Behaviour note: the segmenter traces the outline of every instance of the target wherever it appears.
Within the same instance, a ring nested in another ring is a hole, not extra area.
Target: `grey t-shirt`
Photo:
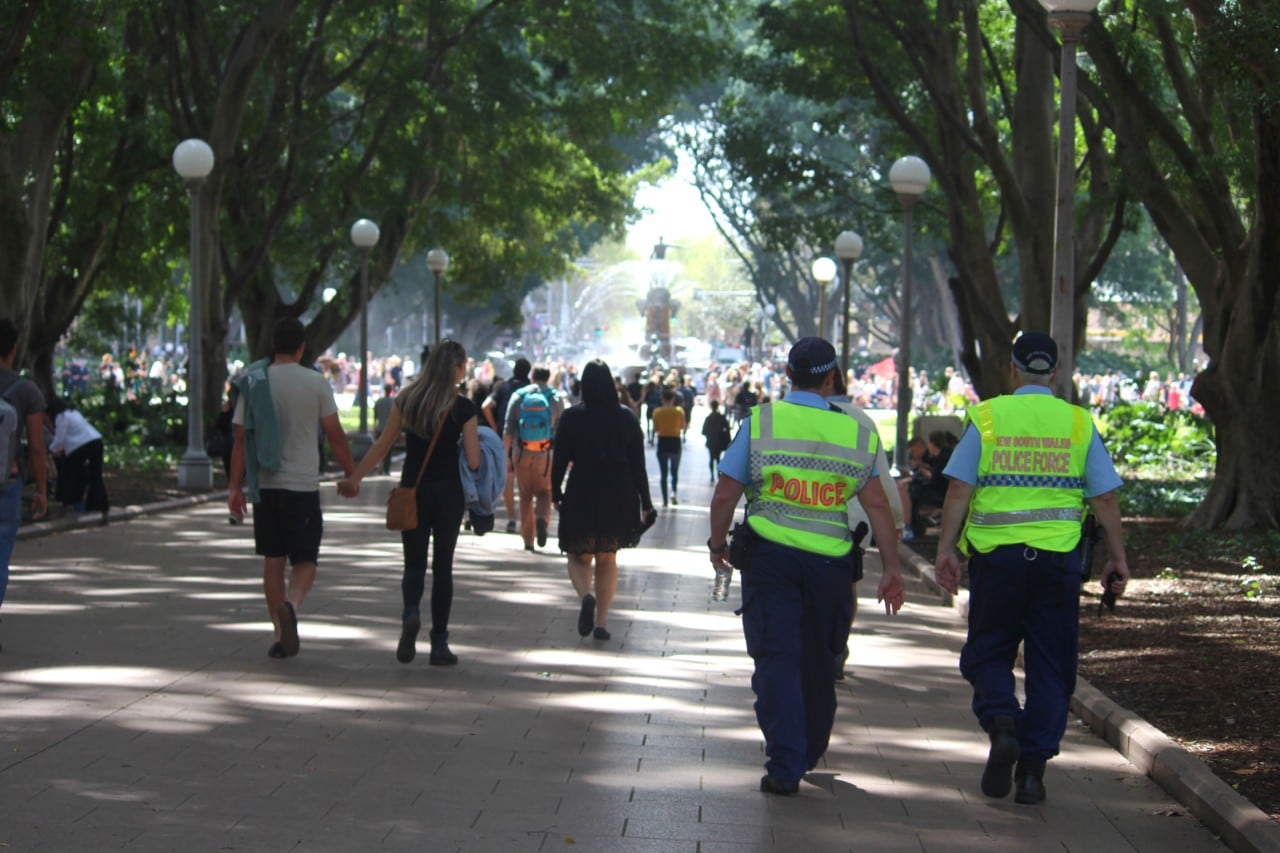
[[[281,432],[281,464],[277,471],[260,471],[258,487],[304,492],[317,491],[319,487],[319,419],[338,412],[332,388],[321,373],[293,362],[268,367],[268,382]],[[242,396],[237,402],[233,423],[242,426],[244,422],[244,402]]]
[[[19,418],[18,430],[15,441],[11,444],[9,458],[4,461],[5,471],[12,471],[15,463],[18,445],[26,433],[26,419],[29,415],[42,413],[47,410],[43,395],[37,386],[29,380],[22,379],[19,374],[7,368],[0,367],[0,392],[16,408]]]

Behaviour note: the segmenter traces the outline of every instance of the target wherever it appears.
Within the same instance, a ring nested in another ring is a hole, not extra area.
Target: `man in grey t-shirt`
[[[266,369],[267,382],[249,386],[237,402],[228,505],[232,514],[243,515],[246,505],[244,490],[246,459],[245,425],[247,408],[269,405],[278,424],[278,435],[262,435],[264,420],[258,420],[258,441],[274,444],[278,438],[278,464],[258,470],[258,497],[253,511],[255,551],[264,557],[264,589],[267,607],[275,626],[275,641],[268,654],[277,659],[298,654],[297,612],[315,581],[322,528],[319,488],[319,448],[315,439],[317,421],[328,439],[335,459],[349,477],[355,469],[345,434],[339,422],[333,390],[321,374],[299,364],[305,347],[305,327],[295,318],[283,318],[273,328],[274,361]],[[285,564],[292,564],[286,591]],[[254,398],[267,393],[270,399]]]
[[[35,384],[19,376],[13,369],[17,352],[18,328],[10,319],[0,319],[0,393],[17,411],[19,424],[11,437],[9,456],[1,461],[6,476],[0,478],[0,605],[2,605],[7,587],[10,561],[21,519],[24,479],[17,462],[18,444],[25,431],[29,444],[30,458],[36,486],[32,501],[32,516],[37,519],[43,517],[47,510],[46,458],[43,429],[44,397]]]

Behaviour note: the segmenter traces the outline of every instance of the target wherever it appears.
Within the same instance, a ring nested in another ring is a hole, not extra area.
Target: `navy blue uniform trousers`
[[[1056,755],[1066,728],[1070,702],[1077,676],[1079,603],[1081,580],[1080,551],[1063,553],[1039,550],[1023,545],[1006,545],[971,557],[968,564],[970,593],[968,635],[960,657],[960,672],[973,686],[972,710],[985,730],[997,715],[1008,715],[1015,720],[1023,757],[1048,759]],[[1014,668],[1019,644],[1024,642],[1025,707],[1020,706],[1015,690]]]
[[[818,762],[827,749],[836,709],[833,673],[837,657],[846,646],[853,613],[853,557],[830,558],[762,540],[752,549],[750,567],[741,573],[743,600],[742,618],[747,649],[755,664],[752,682],[757,720],[764,737],[768,774],[780,780],[797,781]]]

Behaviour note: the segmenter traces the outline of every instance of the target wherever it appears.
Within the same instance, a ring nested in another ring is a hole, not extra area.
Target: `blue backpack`
[[[536,385],[516,392],[520,396],[518,428],[518,437],[524,450],[532,452],[544,452],[551,449],[552,430],[551,426],[550,397],[553,392],[545,391]]]

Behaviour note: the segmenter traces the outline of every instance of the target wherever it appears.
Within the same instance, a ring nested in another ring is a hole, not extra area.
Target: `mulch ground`
[[[1133,579],[1114,612],[1099,613],[1100,591],[1096,578],[1083,588],[1081,616],[1081,675],[1116,702],[1144,718],[1202,760],[1217,775],[1275,820],[1280,820],[1280,632],[1280,533],[1230,534],[1187,530],[1175,519],[1125,519],[1126,551]],[[932,562],[936,553],[936,537],[928,536],[910,546]],[[1101,545],[1095,569],[1101,570],[1105,550]]]

